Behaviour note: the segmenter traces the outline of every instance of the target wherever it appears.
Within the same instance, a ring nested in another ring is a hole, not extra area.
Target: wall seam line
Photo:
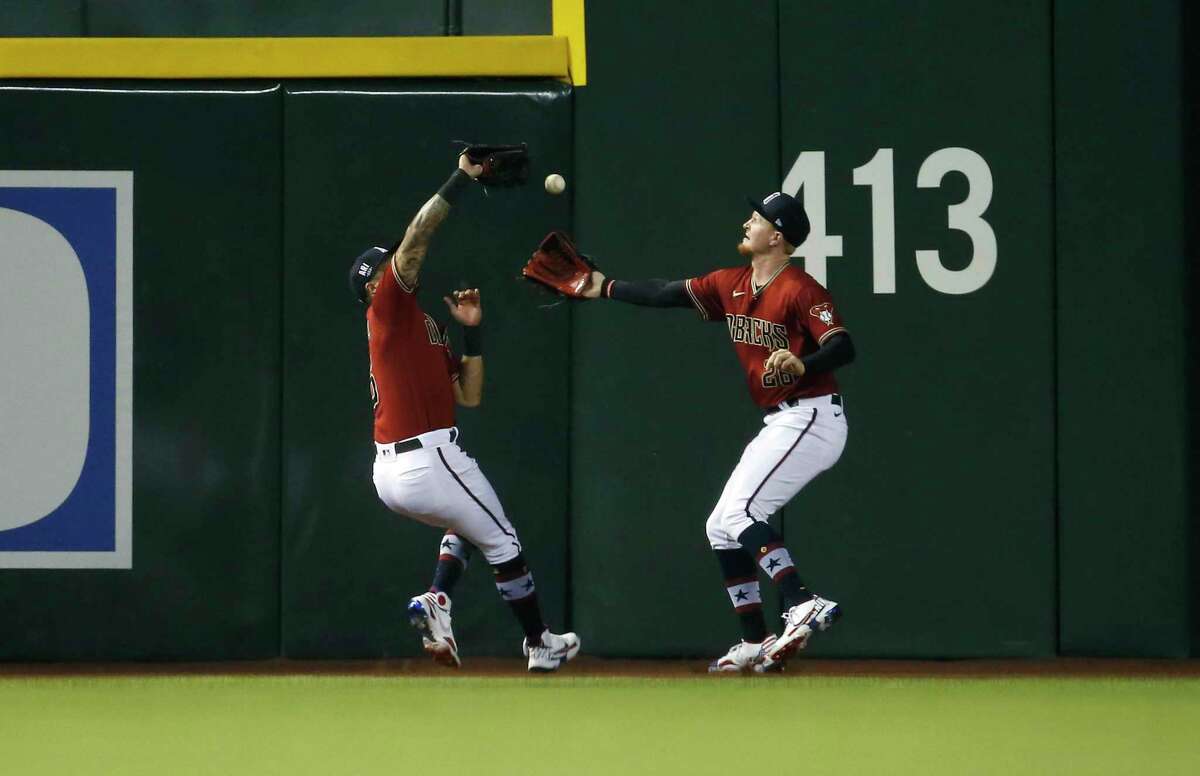
[[[1058,218],[1058,203],[1057,182],[1058,178],[1057,123],[1058,106],[1057,97],[1056,12],[1057,0],[1050,0],[1049,8],[1050,132],[1049,142],[1051,161],[1050,187],[1051,229],[1051,293],[1053,324],[1051,328],[1052,362],[1051,382],[1052,390],[1052,501],[1054,520],[1053,586],[1054,650],[1056,656],[1062,656],[1062,622],[1061,605],[1062,587],[1061,564],[1062,542],[1062,518],[1060,444],[1060,399],[1059,362],[1060,348]]]

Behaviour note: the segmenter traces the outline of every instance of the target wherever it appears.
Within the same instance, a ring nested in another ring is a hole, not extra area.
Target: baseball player
[[[752,399],[765,411],[764,427],[745,449],[705,527],[723,574],[727,593],[741,623],[743,639],[710,665],[710,671],[779,671],[790,656],[804,647],[814,632],[827,630],[841,615],[839,604],[811,593],[798,576],[791,555],[767,520],[817,475],[835,465],[846,443],[847,421],[833,370],[853,361],[855,350],[829,293],[789,258],[809,234],[809,222],[802,205],[786,193],[775,192],[760,201],[751,199],[752,215],[743,225],[744,237],[736,248],[750,263],[683,280],[619,281],[595,271],[582,297],[610,299],[652,307],[694,307],[703,320],[724,322],[744,371]],[[756,564],[778,586],[786,607],[782,634],[769,633],[764,622]]]
[[[400,242],[390,250],[374,246],[355,259],[348,274],[351,291],[366,308],[376,456],[372,475],[379,499],[392,511],[445,530],[430,590],[411,599],[407,609],[410,622],[421,635],[425,650],[437,661],[456,668],[461,663],[451,624],[451,593],[476,548],[493,568],[496,587],[526,632],[522,646],[530,671],[553,671],[578,653],[581,643],[575,633],[554,634],[544,625],[532,575],[522,556],[522,546],[495,493],[476,462],[459,447],[454,405],[473,407],[481,403],[483,375],[480,296],[477,289],[462,290],[443,298],[451,315],[463,328],[464,355],[456,362],[452,356],[445,329],[421,309],[416,296],[419,274],[432,236],[453,205],[484,169],[462,154],[457,169],[435,195],[416,213]]]

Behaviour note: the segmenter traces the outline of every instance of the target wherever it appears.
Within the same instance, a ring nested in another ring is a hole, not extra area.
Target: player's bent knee
[[[724,524],[719,513],[715,511],[706,522],[706,533],[710,546],[714,549],[733,549],[739,546],[730,533],[725,529]]]
[[[765,518],[758,518],[743,509],[739,511],[728,510],[719,516],[719,524],[721,532],[725,535],[734,538],[734,546],[740,546],[736,541],[736,537],[740,536],[744,530],[755,523],[759,519],[765,521]]]
[[[714,512],[706,519],[705,527],[706,535],[710,543],[714,545],[720,540],[722,533],[718,514]]]

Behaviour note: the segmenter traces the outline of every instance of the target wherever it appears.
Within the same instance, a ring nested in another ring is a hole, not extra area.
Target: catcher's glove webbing
[[[483,167],[483,173],[476,179],[482,184],[492,186],[514,186],[524,184],[528,178],[529,160],[527,144],[507,145],[464,144],[461,154],[467,156],[470,161]]]
[[[574,298],[582,298],[582,293],[589,285],[592,272],[596,267],[587,257],[579,253],[567,234],[554,230],[543,239],[521,272],[524,277],[547,287],[563,295]]]

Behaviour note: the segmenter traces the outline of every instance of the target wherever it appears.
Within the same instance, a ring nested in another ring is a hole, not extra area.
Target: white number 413
[[[945,268],[936,249],[915,250],[918,271],[925,282],[936,291],[947,294],[967,294],[982,288],[994,274],[997,258],[997,244],[993,229],[982,217],[990,203],[993,191],[992,173],[985,159],[971,149],[952,147],[938,150],[925,159],[918,171],[917,188],[937,188],[948,172],[957,171],[965,176],[969,187],[966,199],[947,208],[948,227],[966,233],[972,242],[972,255],[968,265],[958,271]],[[825,180],[825,153],[821,151],[801,152],[784,180],[782,190],[801,198],[811,223],[810,237],[792,254],[804,258],[806,271],[823,285],[827,285],[827,258],[843,256],[843,237],[826,233]],[[880,148],[870,161],[853,171],[853,184],[871,188],[873,276],[873,291],[878,294],[893,294],[896,289],[896,263],[893,148]]]

